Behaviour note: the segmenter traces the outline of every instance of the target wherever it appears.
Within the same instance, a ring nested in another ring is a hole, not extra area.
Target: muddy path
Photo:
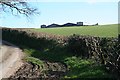
[[[12,79],[16,78],[19,79],[20,78],[21,79],[25,78],[28,79],[32,78],[32,79],[36,78],[35,79],[37,78],[47,80],[58,80],[64,77],[67,71],[67,67],[63,64],[59,62],[54,62],[44,61],[44,70],[43,70],[37,65],[35,65],[31,63],[24,63],[24,64],[15,74],[10,77]]]
[[[15,46],[9,43],[4,41],[0,47],[0,79],[4,78],[8,78],[16,72],[23,64],[22,60],[20,60],[24,57],[23,56],[22,50]]]

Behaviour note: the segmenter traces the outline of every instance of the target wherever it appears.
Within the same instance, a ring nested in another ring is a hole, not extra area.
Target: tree
[[[28,17],[29,16],[35,14],[39,14],[39,12],[37,12],[37,9],[29,6],[28,2],[27,2],[24,0],[0,0],[0,8],[1,10],[0,11],[2,11],[6,12],[8,9],[13,15],[15,14],[19,15],[17,14],[22,14]]]

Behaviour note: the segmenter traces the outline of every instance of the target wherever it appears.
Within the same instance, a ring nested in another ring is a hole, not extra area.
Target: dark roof
[[[61,25],[55,24],[51,24],[51,25],[46,26],[48,27],[59,27]]]
[[[76,24],[72,23],[67,23],[65,24],[61,25],[63,26],[76,26]]]

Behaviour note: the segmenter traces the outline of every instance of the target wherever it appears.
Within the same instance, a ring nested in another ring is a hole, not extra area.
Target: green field
[[[103,37],[117,37],[118,35],[118,25],[116,24],[112,24],[110,25],[105,25],[91,26],[85,26],[75,27],[77,26],[73,27],[69,27],[57,28],[48,28],[36,29],[32,29],[35,31],[44,32],[53,34],[62,35],[70,35],[74,34],[85,35],[89,35]]]

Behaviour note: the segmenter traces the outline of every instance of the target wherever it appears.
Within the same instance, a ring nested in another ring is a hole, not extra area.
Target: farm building
[[[76,26],[83,26],[83,22],[77,22],[76,24],[74,23],[67,23],[62,25],[56,24],[53,23],[53,24],[47,26],[45,25],[41,25],[41,28],[52,28],[59,27],[63,27]]]

